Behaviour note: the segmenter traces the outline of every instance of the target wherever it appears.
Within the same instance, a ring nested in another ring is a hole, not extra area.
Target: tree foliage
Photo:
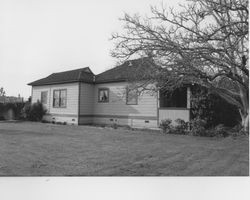
[[[0,90],[0,96],[5,96],[6,93],[5,92],[3,87],[1,87]]]
[[[151,6],[152,16],[143,18],[138,15],[131,16],[127,14],[121,19],[124,23],[124,33],[113,34],[112,39],[115,40],[115,48],[112,52],[112,55],[120,59],[127,59],[133,56],[148,56],[153,59],[157,65],[162,66],[161,70],[157,70],[152,79],[153,82],[157,81],[159,88],[172,89],[187,83],[197,84],[207,88],[212,92],[220,96],[230,103],[238,108],[242,118],[242,123],[246,128],[248,125],[248,118],[249,106],[248,102],[249,96],[248,37],[248,0],[190,0],[184,5],[180,5],[181,12],[173,9],[167,10],[163,5],[159,8]]]
[[[192,119],[198,118],[206,120],[206,128],[209,128],[214,127],[220,124],[222,124],[227,127],[233,127],[237,125],[240,121],[240,116],[238,110],[237,112],[237,107],[236,107],[231,104],[230,104],[223,99],[219,96],[215,94],[208,92],[206,88],[202,88],[198,86],[194,86],[193,88],[192,86],[191,107],[190,111],[191,116],[191,120]]]
[[[6,112],[11,109],[13,110],[15,115],[15,119],[19,119],[22,118],[22,111],[24,107],[25,103],[21,102],[17,102],[13,103],[7,102],[9,103],[0,103],[0,116],[5,112]]]
[[[38,102],[32,104],[29,102],[27,102],[24,108],[25,118],[26,118],[31,121],[40,121],[42,120],[44,115],[45,115],[47,111],[44,107],[42,103],[38,101]]]

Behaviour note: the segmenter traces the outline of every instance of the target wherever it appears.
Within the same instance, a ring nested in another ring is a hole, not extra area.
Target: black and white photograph
[[[228,177],[249,178],[249,23],[249,0],[243,0],[15,0],[0,0],[0,179],[11,178],[39,178],[48,177],[48,182],[52,177],[99,178],[118,178],[123,181],[126,177],[163,178],[167,180],[177,177],[184,181],[188,177]]]

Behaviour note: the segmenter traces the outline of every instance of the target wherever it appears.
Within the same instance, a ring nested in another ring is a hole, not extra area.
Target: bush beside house
[[[42,121],[43,116],[46,114],[46,110],[41,102],[37,101],[39,102],[31,104],[30,102],[27,102],[24,107],[24,112],[25,118],[31,121]]]
[[[236,106],[230,104],[223,99],[219,96],[211,93],[206,89],[200,86],[193,86],[192,90],[191,101],[191,119],[201,119],[206,121],[205,129],[206,128],[207,129],[218,126],[218,125],[222,124],[227,127],[233,127],[239,124],[241,120],[241,118],[238,110]]]
[[[162,129],[163,133],[171,134],[190,135],[194,136],[213,137],[225,137],[229,136],[230,129],[226,127],[222,124],[220,124],[214,127],[207,129],[205,128],[207,123],[205,120],[199,118],[195,118],[197,119],[194,119],[189,122],[185,122],[184,120],[180,119],[175,120],[175,125],[172,125],[172,121],[170,119],[162,120],[160,127]]]

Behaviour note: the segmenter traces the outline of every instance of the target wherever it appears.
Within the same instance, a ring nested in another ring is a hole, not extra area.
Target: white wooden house
[[[190,88],[186,87],[174,93],[171,100],[158,92],[143,93],[139,95],[134,91],[127,88],[130,83],[128,81],[128,76],[136,70],[139,60],[136,60],[128,61],[121,65],[106,71],[98,75],[94,75],[90,68],[84,68],[52,74],[47,77],[28,84],[32,86],[32,103],[39,101],[43,103],[47,110],[45,120],[49,121],[62,122],[79,125],[88,124],[111,124],[126,125],[139,128],[158,128],[161,120],[169,118],[173,121],[178,118],[189,121],[190,117]]]

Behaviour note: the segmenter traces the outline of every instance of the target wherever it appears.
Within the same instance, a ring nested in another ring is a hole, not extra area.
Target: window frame
[[[128,96],[129,98],[128,94],[129,95],[129,89],[130,88],[126,87],[126,105],[138,105],[138,90],[137,89],[135,90],[136,94],[136,102],[134,103],[128,103]],[[130,90],[130,91],[134,91],[132,90]]]
[[[54,90],[53,91],[53,108],[67,108],[67,89],[56,89]],[[59,92],[59,106],[55,106],[55,92]],[[61,102],[63,101],[61,101],[62,97],[61,99],[61,92],[64,91],[65,91],[65,105],[63,106],[61,106]]]
[[[41,91],[41,103],[47,105],[48,103],[48,91]],[[43,102],[43,93],[46,93],[46,103]]]
[[[109,101],[109,92],[110,94],[109,90],[110,92],[109,88],[104,88],[106,87],[102,88],[98,88],[98,103],[108,103]],[[102,91],[108,90],[107,91],[107,97],[108,95],[107,100],[104,101],[100,100],[100,92]]]

